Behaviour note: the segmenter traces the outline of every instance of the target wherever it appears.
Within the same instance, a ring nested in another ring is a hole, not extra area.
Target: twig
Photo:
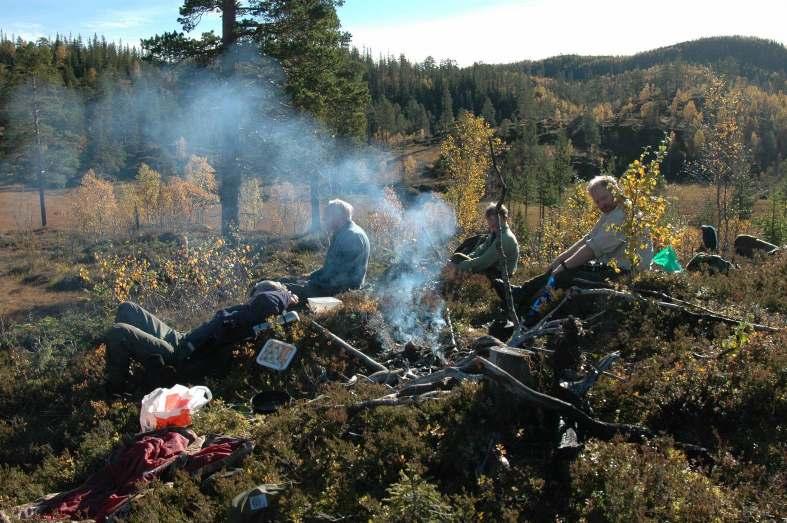
[[[320,332],[363,363],[369,368],[375,371],[388,371],[387,367],[378,362],[359,350],[353,347],[348,343],[336,335],[326,328],[312,319],[311,322]]]
[[[336,406],[335,408],[345,407],[349,412],[353,413],[361,410],[383,406],[396,406],[418,404],[426,401],[439,399],[446,396],[451,391],[445,391],[437,390],[414,396],[398,396],[394,394],[371,400],[363,401],[352,405],[344,406]]]
[[[570,296],[570,288],[569,290],[560,302],[547,314],[536,324],[533,330],[539,329],[569,300]]]
[[[445,310],[445,314],[446,322],[448,329],[450,337],[450,343],[451,343],[450,347],[445,348],[458,348],[455,336],[455,334],[451,317],[451,313],[450,308],[446,306]]]

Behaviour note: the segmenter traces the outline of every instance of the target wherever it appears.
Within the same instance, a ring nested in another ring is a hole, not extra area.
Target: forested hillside
[[[655,145],[666,130],[678,132],[665,172],[668,178],[686,178],[685,162],[695,159],[702,143],[703,95],[712,78],[721,74],[743,94],[742,134],[752,154],[754,175],[772,170],[787,147],[787,96],[785,92],[787,53],[783,45],[760,40],[734,37],[707,39],[668,47],[629,57],[596,57],[562,56],[539,61],[505,65],[476,64],[462,69],[451,61],[412,63],[405,58],[361,56],[354,50],[346,55],[363,73],[371,98],[364,127],[368,139],[394,143],[410,138],[424,138],[444,133],[462,110],[484,116],[509,143],[536,138],[541,143],[555,143],[564,131],[574,148],[574,168],[585,176],[598,172],[615,157],[618,171],[646,145]],[[132,178],[143,160],[165,174],[176,173],[177,137],[156,135],[159,123],[174,118],[189,80],[190,69],[154,60],[135,49],[98,38],[57,38],[53,41],[25,42],[2,35],[0,45],[0,146],[3,169],[0,175],[4,181],[30,181],[31,159],[24,156],[23,145],[31,139],[31,125],[36,96],[28,96],[31,77],[40,78],[41,132],[48,143],[47,184],[54,187],[77,182],[90,167],[105,178]],[[146,107],[129,112],[135,89],[147,91]]]
[[[697,158],[701,145],[705,91],[715,76],[723,76],[740,91],[743,101],[741,120],[743,137],[752,154],[754,175],[772,169],[787,146],[787,98],[785,94],[787,51],[781,44],[754,39],[734,38],[715,38],[681,44],[625,58],[562,56],[541,61],[507,65],[476,64],[463,69],[448,60],[439,64],[429,59],[417,65],[403,57],[376,60],[366,56],[365,62],[373,104],[369,119],[369,135],[395,141],[399,135],[419,134],[423,136],[445,132],[463,109],[484,116],[510,143],[528,137],[529,127],[536,125],[540,143],[553,143],[560,132],[565,131],[576,150],[575,167],[586,176],[602,170],[602,163],[616,157],[618,171],[639,154],[642,147],[655,144],[666,131],[676,131],[678,136],[664,172],[669,179],[684,178],[686,162]]]

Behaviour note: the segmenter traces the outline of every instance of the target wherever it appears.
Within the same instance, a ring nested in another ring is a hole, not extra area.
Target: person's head
[[[498,219],[497,204],[493,202],[489,204],[485,210],[485,216],[489,232],[493,233],[497,231],[498,223]],[[508,211],[505,205],[501,205],[499,213],[503,225],[507,224]]]
[[[296,295],[291,292],[283,283],[270,280],[263,280],[254,285],[250,293],[250,299],[253,299],[260,294],[264,292],[274,291],[275,292],[282,292],[287,296],[288,300],[287,306],[298,304],[298,299]]]
[[[353,206],[347,202],[339,199],[335,199],[328,202],[325,211],[325,223],[326,229],[330,232],[335,232],[352,220]]]
[[[288,292],[287,286],[279,282],[270,280],[264,280],[255,284],[252,288],[250,293],[250,297],[253,298],[260,294],[264,292],[271,291]]]
[[[617,207],[617,203],[615,195],[618,191],[618,187],[616,179],[606,174],[601,176],[597,176],[590,180],[587,187],[588,192],[595,204],[602,213],[607,213],[613,210]]]

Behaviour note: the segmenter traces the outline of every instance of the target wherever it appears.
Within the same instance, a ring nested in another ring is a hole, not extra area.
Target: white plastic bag
[[[190,388],[177,384],[170,388],[157,388],[142,398],[140,412],[140,424],[142,432],[157,430],[170,426],[185,427],[191,424],[191,414],[198,410],[212,399],[212,394],[206,386],[196,386]]]

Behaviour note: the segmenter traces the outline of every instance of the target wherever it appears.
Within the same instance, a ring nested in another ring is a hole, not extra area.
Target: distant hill
[[[787,75],[787,48],[778,42],[751,37],[731,36],[705,38],[676,44],[636,54],[632,56],[597,56],[563,55],[536,61],[527,61],[511,64],[513,68],[531,75],[543,76],[568,80],[585,80],[604,75],[613,75],[636,69],[644,69],[649,67],[681,61],[694,64],[711,66],[722,72],[746,77],[752,81],[760,83],[775,75],[783,80]]]

